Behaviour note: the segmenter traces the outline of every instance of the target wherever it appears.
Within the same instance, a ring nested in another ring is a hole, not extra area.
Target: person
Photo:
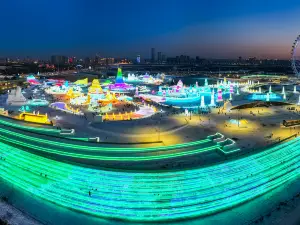
[[[91,192],[89,190],[89,196],[91,196]]]

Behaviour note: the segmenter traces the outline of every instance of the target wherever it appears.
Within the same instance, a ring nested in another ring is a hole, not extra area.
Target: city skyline
[[[251,57],[277,59],[289,59],[292,44],[298,33],[296,28],[300,20],[298,16],[300,8],[296,6],[297,1],[291,0],[283,2],[278,0],[261,2],[257,0],[240,2],[236,0],[224,3],[219,0],[213,3],[191,1],[187,4],[180,1],[151,1],[151,3],[142,3],[137,1],[123,2],[119,1],[112,3],[108,2],[100,3],[96,1],[39,1],[33,0],[27,3],[21,1],[16,4],[9,2],[2,3],[3,12],[0,17],[5,22],[2,27],[4,31],[0,38],[0,57],[24,57],[29,56],[33,58],[49,59],[51,55],[62,55],[82,57],[93,56],[97,53],[104,57],[122,57],[135,58],[138,54],[143,59],[151,59],[151,47],[168,56],[187,55],[194,57],[198,56],[202,58],[227,58],[234,59],[240,56],[244,58]],[[217,9],[214,5],[218,5]]]

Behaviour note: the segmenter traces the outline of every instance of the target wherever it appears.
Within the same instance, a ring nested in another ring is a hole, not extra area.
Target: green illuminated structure
[[[300,139],[298,138],[289,142],[278,145],[260,153],[237,160],[204,168],[182,171],[158,173],[126,172],[106,171],[81,167],[59,162],[38,156],[1,143],[0,156],[6,160],[0,160],[0,174],[2,178],[27,192],[43,199],[65,207],[100,217],[124,219],[134,221],[161,221],[195,217],[218,212],[249,200],[267,192],[298,176],[300,171]],[[41,172],[47,176],[40,176]]]
[[[125,83],[124,82],[122,74],[122,69],[120,68],[119,67],[117,73],[116,82],[114,83],[119,84]]]
[[[80,143],[71,139],[65,139],[62,146],[62,141],[50,136],[46,139],[37,134],[41,132],[37,127],[26,130],[23,126],[0,120],[0,178],[29,194],[64,207],[80,212],[99,217],[141,222],[152,221],[168,221],[209,215],[238,205],[270,191],[286,182],[299,177],[300,169],[300,137],[272,147],[264,151],[245,157],[211,166],[188,170],[161,172],[149,172],[116,170],[110,171],[76,165],[72,159],[91,160],[99,160],[99,163],[113,161],[118,162],[141,163],[190,156],[206,151],[222,150],[221,144],[216,144],[211,140],[215,137],[221,137],[221,134],[212,135],[203,140],[170,146],[143,148],[114,148],[99,146],[93,143],[84,142]],[[64,157],[65,162],[58,161],[56,157]],[[50,154],[52,159],[35,154],[45,155]]]

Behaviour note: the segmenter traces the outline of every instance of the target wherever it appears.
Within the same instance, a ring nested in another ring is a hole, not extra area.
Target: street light
[[[238,109],[238,127],[240,127],[240,119],[239,112],[240,114],[240,109]]]

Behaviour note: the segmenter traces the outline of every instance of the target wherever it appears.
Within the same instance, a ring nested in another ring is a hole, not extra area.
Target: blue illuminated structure
[[[267,96],[269,95],[269,100],[276,101],[278,101],[282,100],[281,96],[278,95],[274,93],[270,93],[266,94],[252,94],[248,96],[248,100],[252,100],[254,101],[258,100],[263,101],[267,101],[267,97],[268,98]]]

